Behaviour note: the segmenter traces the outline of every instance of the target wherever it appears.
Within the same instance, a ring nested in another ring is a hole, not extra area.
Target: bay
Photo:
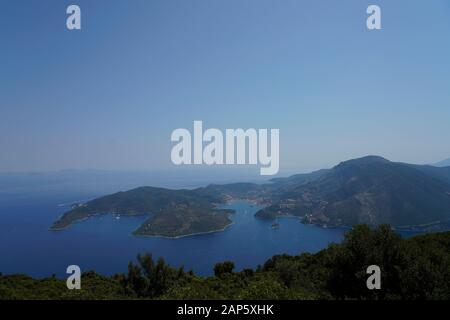
[[[128,262],[136,259],[137,254],[150,253],[156,258],[161,256],[170,264],[177,267],[184,266],[185,270],[191,269],[199,275],[212,275],[215,263],[229,260],[234,262],[238,271],[244,268],[254,268],[276,254],[286,253],[291,255],[307,252],[313,253],[327,247],[330,243],[342,241],[346,228],[322,228],[317,226],[301,224],[299,218],[278,218],[279,228],[272,228],[273,221],[261,220],[253,216],[259,207],[244,201],[237,201],[225,207],[237,210],[232,217],[233,223],[223,231],[174,239],[159,237],[136,237],[131,234],[147,217],[141,216],[119,218],[109,215],[93,218],[77,223],[64,231],[50,231],[49,228],[56,219],[70,208],[71,203],[88,200],[113,191],[127,189],[133,184],[139,185],[142,181],[127,181],[121,184],[117,184],[118,179],[99,179],[91,174],[88,179],[75,183],[69,183],[58,175],[58,179],[52,177],[51,184],[41,179],[30,187],[22,182],[13,189],[0,189],[0,272],[7,274],[23,273],[35,277],[46,277],[53,274],[64,278],[67,265],[79,265],[83,271],[94,270],[106,276],[127,271]],[[414,233],[403,233],[408,236]]]

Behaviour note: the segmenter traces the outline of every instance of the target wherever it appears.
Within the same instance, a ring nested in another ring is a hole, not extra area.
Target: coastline
[[[96,214],[93,214],[80,219],[75,220],[71,222],[67,225],[63,227],[54,228],[53,226],[49,227],[48,231],[56,231],[54,232],[66,230],[68,229],[75,224],[83,222],[95,217],[99,217],[111,215],[114,216],[116,215],[120,217],[132,217],[151,214],[152,213],[144,214],[139,213],[135,214],[125,214],[105,213],[100,213]],[[60,216],[56,222],[59,221],[64,214]]]
[[[175,236],[171,236],[154,234],[140,234],[134,233],[137,229],[130,234],[137,237],[155,237],[171,239],[178,239],[180,238],[194,236],[199,235],[203,235],[212,233],[216,233],[225,231],[227,228],[235,223],[236,222],[232,221],[222,229],[218,229],[209,231],[193,233],[189,234]]]
[[[420,233],[441,232],[445,232],[450,230],[450,220],[446,220],[444,221],[436,221],[428,223],[415,225],[408,225],[398,226],[390,225],[392,229],[397,232],[413,232]],[[270,219],[273,220],[280,218],[299,218],[300,222],[306,225],[313,225],[321,228],[328,229],[343,229],[350,230],[352,227],[352,225],[329,225],[321,223],[314,223],[302,220],[303,217],[290,214],[286,215],[275,215],[275,217]],[[375,225],[370,227],[376,227]],[[266,219],[265,217],[261,219]]]
[[[54,228],[53,226],[48,229],[50,231],[56,231],[54,232],[63,231],[69,229],[72,225],[76,223],[80,223],[87,220],[91,218],[91,216],[90,216],[74,221],[67,225],[63,227]]]

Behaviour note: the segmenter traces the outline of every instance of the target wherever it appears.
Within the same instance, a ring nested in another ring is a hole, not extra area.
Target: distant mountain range
[[[53,231],[62,229],[77,221],[95,215],[111,213],[126,215],[151,213],[151,215],[134,234],[141,235],[160,235],[172,237],[221,230],[231,223],[229,210],[219,210],[216,206],[235,199],[246,199],[265,206],[256,213],[256,217],[273,219],[278,216],[298,216],[306,223],[311,223],[327,226],[347,226],[363,223],[374,226],[384,223],[390,224],[395,227],[408,227],[446,224],[450,219],[450,167],[440,167],[392,162],[378,156],[368,156],[362,158],[345,161],[330,169],[325,169],[306,174],[300,174],[285,178],[277,178],[266,184],[240,183],[209,186],[192,190],[172,190],[159,188],[145,187],[118,193],[75,206],[52,226]]]
[[[443,167],[450,166],[450,158],[443,160],[433,165],[439,167]]]

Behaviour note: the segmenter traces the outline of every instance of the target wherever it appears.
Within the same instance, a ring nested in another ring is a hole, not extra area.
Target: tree
[[[163,258],[159,258],[155,264],[151,254],[137,255],[138,266],[130,262],[128,268],[128,276],[121,280],[126,290],[132,290],[138,297],[148,297],[153,298],[161,295],[168,291],[169,288],[178,284],[178,283],[186,278],[183,268],[175,269],[166,264]]]
[[[219,277],[224,274],[228,273],[232,273],[232,272],[235,267],[234,263],[230,261],[226,261],[224,262],[215,264],[214,270],[215,276]]]
[[[387,295],[394,296],[398,296],[400,292],[399,283],[399,270],[406,266],[404,256],[400,247],[401,237],[394,233],[390,226],[382,225],[373,230],[366,225],[356,225],[346,234],[342,245],[337,248],[337,253],[328,283],[328,287],[331,293],[339,298],[374,299],[382,299]],[[366,283],[367,276],[366,270],[369,265],[376,265],[381,268],[382,290],[368,290]]]

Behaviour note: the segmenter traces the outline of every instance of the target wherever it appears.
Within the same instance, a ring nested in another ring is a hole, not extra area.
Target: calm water
[[[237,202],[229,206],[237,211],[233,218],[234,224],[222,232],[172,239],[156,237],[136,237],[131,235],[132,231],[138,227],[145,217],[123,217],[118,220],[111,216],[98,217],[78,223],[66,230],[59,232],[52,232],[47,229],[55,219],[68,208],[58,206],[58,201],[47,200],[36,204],[0,206],[0,271],[5,274],[14,273],[26,273],[34,276],[63,275],[66,267],[71,264],[78,264],[83,270],[94,269],[103,274],[110,274],[126,271],[128,261],[134,259],[138,253],[150,252],[155,256],[162,256],[171,264],[175,266],[183,265],[188,269],[192,268],[197,274],[211,274],[214,263],[231,259],[239,269],[246,267],[254,267],[273,255],[279,253],[295,254],[306,251],[313,252],[325,247],[331,242],[341,241],[343,231],[338,229],[323,229],[313,226],[301,224],[297,219],[291,218],[279,219],[280,229],[271,229],[271,222],[255,219],[253,214],[259,209],[246,202]]]
[[[259,208],[245,202],[236,202],[229,206],[237,211],[232,218],[235,223],[222,232],[171,239],[156,237],[136,237],[131,234],[146,217],[123,217],[118,220],[111,216],[98,217],[78,223],[66,230],[58,232],[48,231],[49,226],[63,213],[69,209],[68,204],[95,197],[100,195],[93,192],[76,192],[75,190],[86,190],[81,182],[78,188],[72,187],[68,190],[55,185],[31,189],[17,189],[15,193],[8,193],[0,189],[0,271],[5,274],[24,273],[34,276],[41,277],[53,274],[64,276],[68,265],[77,264],[85,271],[93,269],[103,274],[112,274],[126,271],[128,262],[135,259],[138,253],[151,253],[156,257],[162,256],[173,266],[183,266],[203,275],[212,274],[214,263],[226,260],[234,261],[238,269],[257,266],[273,255],[282,253],[295,254],[302,252],[315,252],[326,247],[329,243],[342,241],[344,229],[325,229],[310,225],[304,225],[294,218],[279,219],[280,229],[271,229],[272,222],[255,219],[254,214]],[[111,185],[110,189],[119,190],[117,186]]]

